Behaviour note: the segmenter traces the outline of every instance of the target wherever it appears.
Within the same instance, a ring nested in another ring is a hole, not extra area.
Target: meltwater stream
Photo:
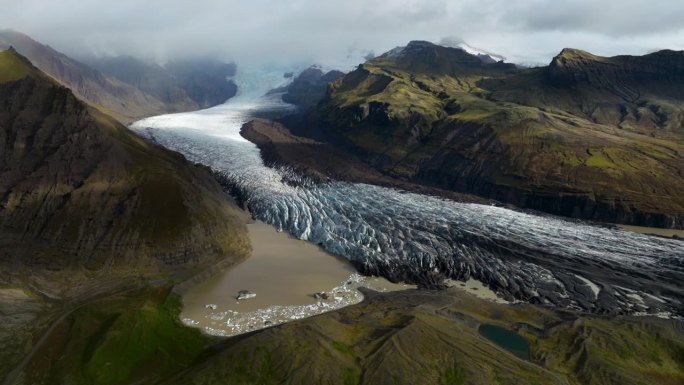
[[[656,237],[574,222],[548,216],[536,216],[498,207],[455,202],[371,185],[337,182],[316,185],[285,168],[272,168],[265,166],[255,145],[240,137],[240,129],[257,111],[287,109],[277,98],[262,95],[282,81],[282,71],[244,77],[261,81],[241,84],[242,93],[227,103],[207,110],[153,117],[134,123],[131,128],[169,148],[181,152],[192,161],[208,165],[239,191],[255,217],[297,237],[320,245],[328,251],[349,259],[362,272],[410,282],[423,282],[443,277],[465,280],[470,277],[480,280],[506,298],[601,313],[646,314],[684,317],[684,241]]]

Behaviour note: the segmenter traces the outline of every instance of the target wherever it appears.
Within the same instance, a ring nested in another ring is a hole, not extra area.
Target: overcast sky
[[[380,53],[411,40],[426,40],[438,42],[444,38],[460,38],[472,45],[507,57],[510,61],[522,63],[546,63],[564,47],[580,48],[602,55],[612,55],[621,53],[640,54],[663,48],[684,49],[684,0],[333,0],[0,0],[0,28],[11,28],[28,34],[40,41],[72,55],[88,50],[101,54],[130,54],[162,61],[179,56],[212,55],[241,62],[260,61],[316,62],[329,65],[355,63],[368,51]]]

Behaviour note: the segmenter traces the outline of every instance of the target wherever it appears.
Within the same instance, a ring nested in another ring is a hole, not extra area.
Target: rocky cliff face
[[[602,58],[577,50],[563,50],[548,67],[520,70],[504,63],[486,63],[462,50],[437,46],[424,42],[414,42],[369,61],[334,83],[325,99],[309,117],[308,125],[325,128],[317,133],[360,156],[383,173],[423,184],[472,193],[525,207],[578,218],[661,227],[684,227],[684,149],[682,72],[684,53],[665,51],[639,57]]]
[[[147,142],[133,134],[115,120],[84,104],[66,88],[55,83],[13,51],[0,52],[0,63],[16,70],[20,75],[0,80],[0,269],[9,277],[39,281],[41,277],[50,276],[47,290],[59,294],[74,285],[99,279],[132,276],[164,276],[173,272],[198,268],[228,257],[237,261],[245,256],[248,247],[240,211],[223,192],[206,169],[189,164],[182,156]]]

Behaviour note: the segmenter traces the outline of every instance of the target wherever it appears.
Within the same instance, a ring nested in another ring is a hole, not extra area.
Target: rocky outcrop
[[[469,53],[462,49],[441,46],[425,41],[411,41],[404,47],[398,47],[376,58],[370,60],[369,62],[382,63],[394,68],[415,73],[425,73],[454,75],[510,73],[516,71],[516,66],[502,61],[494,62]]]
[[[65,287],[99,279],[130,276],[157,276],[177,272],[185,274],[225,258],[242,259],[249,248],[241,213],[214,180],[207,169],[189,164],[182,156],[141,139],[113,119],[82,103],[69,89],[57,84],[12,51],[0,52],[0,61],[27,69],[24,76],[0,83],[0,269],[7,275],[52,285],[46,290],[63,291]],[[48,281],[39,281],[43,276],[51,276]]]
[[[400,179],[385,175],[356,156],[332,144],[293,134],[285,125],[263,119],[256,119],[244,125],[241,130],[241,135],[258,146],[265,163],[277,165],[285,164],[297,171],[317,182],[327,182],[333,180],[337,180],[378,185],[429,195],[445,197],[456,201],[490,204],[495,202],[474,195],[464,194],[449,190],[441,189]]]

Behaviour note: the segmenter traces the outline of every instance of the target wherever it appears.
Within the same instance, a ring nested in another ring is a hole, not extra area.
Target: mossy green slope
[[[675,385],[684,382],[684,324],[680,321],[632,317],[601,317],[556,311],[526,304],[502,305],[480,299],[459,289],[440,291],[411,290],[391,293],[367,292],[363,303],[315,317],[228,339],[217,339],[202,335],[198,330],[181,325],[178,319],[180,311],[179,297],[165,286],[130,291],[105,297],[78,308],[60,321],[32,357],[15,383],[46,384],[164,384],[169,385],[286,384],[498,384],[643,385],[652,384]],[[529,343],[530,360],[522,359],[482,336],[477,330],[481,324],[495,325],[515,332]]]
[[[684,380],[684,363],[680,360],[684,349],[684,336],[681,323],[654,319],[624,318],[599,318],[566,313],[562,314],[529,305],[508,306],[491,303],[453,289],[446,292],[411,291],[378,295],[371,293],[364,303],[323,315],[230,340],[214,348],[196,364],[162,383],[206,385],[223,384],[308,384],[312,383],[343,384],[609,384],[677,384]],[[516,331],[530,343],[531,360],[523,360],[497,346],[480,335],[477,330],[481,323],[490,323]]]
[[[181,307],[180,298],[163,287],[137,290],[104,298],[77,309],[59,324],[24,369],[22,378],[25,383],[38,384],[128,384],[143,380],[158,379],[182,369],[195,360],[212,341],[197,330],[183,326],[178,319]]]
[[[367,62],[332,85],[331,91],[310,118],[334,140],[351,149],[385,173],[430,185],[477,194],[522,206],[573,217],[665,227],[684,227],[684,130],[683,126],[684,110],[684,53],[667,51],[639,57],[602,58],[576,50],[565,50],[547,67],[517,70],[501,63],[476,63],[479,59],[462,51],[423,43],[411,43],[400,53],[392,52]]]
[[[24,59],[18,55],[14,49],[11,49],[0,52],[0,83],[4,83],[18,80],[28,76],[35,75],[36,70],[26,63]]]
[[[533,342],[535,358],[545,366],[555,371],[573,376],[582,384],[602,383],[611,384],[678,384],[684,381],[684,342],[682,321],[629,319],[613,318],[605,319],[588,317],[579,319],[550,328],[540,336],[526,334]]]

